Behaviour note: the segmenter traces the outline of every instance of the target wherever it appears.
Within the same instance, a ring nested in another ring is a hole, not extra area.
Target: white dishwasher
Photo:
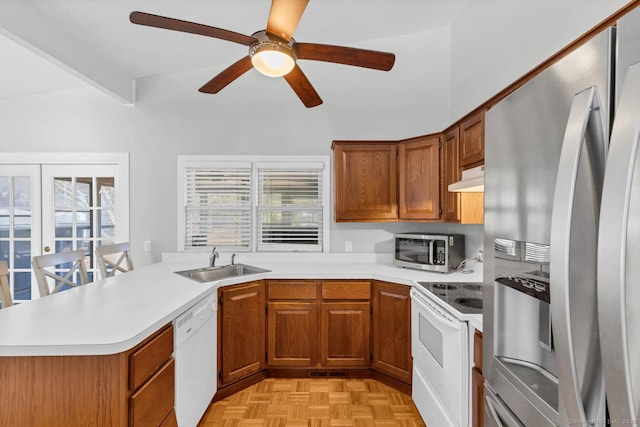
[[[205,298],[174,320],[175,364],[175,410],[179,427],[196,427],[216,392],[217,380],[217,348],[217,298],[214,294]]]

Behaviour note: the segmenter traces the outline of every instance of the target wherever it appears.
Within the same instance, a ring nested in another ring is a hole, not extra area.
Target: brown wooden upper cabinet
[[[397,174],[396,169],[397,143],[391,142],[351,142],[342,141],[334,142],[335,204],[335,221],[396,221],[398,216],[397,197]]]
[[[427,136],[401,142],[398,145],[399,219],[404,220],[436,220],[440,218],[440,197],[439,193],[440,183],[440,136]]]
[[[431,135],[400,141],[333,141],[334,163],[335,221],[388,222],[403,220],[438,220],[440,216],[440,200],[439,191],[440,170],[439,135]]]
[[[484,110],[472,116],[462,122],[459,127],[460,131],[460,165],[462,170],[481,165],[484,163]]]
[[[484,193],[456,193],[448,191],[448,185],[461,180],[461,172],[459,152],[460,150],[460,127],[456,127],[451,129],[444,134],[441,156],[441,163],[442,167],[441,180],[442,220],[449,222],[458,222],[462,224],[482,224],[484,211]]]
[[[461,174],[459,158],[459,127],[456,127],[445,133],[443,139],[443,143],[441,156],[442,160],[442,192],[441,196],[442,204],[442,219],[446,221],[460,221],[460,193],[448,192],[448,185],[461,180]]]

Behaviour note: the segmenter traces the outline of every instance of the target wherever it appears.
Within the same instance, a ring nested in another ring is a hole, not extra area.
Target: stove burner
[[[472,284],[465,284],[462,286],[466,289],[474,291],[478,291],[482,290],[482,285]]]
[[[455,302],[462,305],[470,308],[481,309],[482,309],[482,299],[480,298],[456,298]]]
[[[453,290],[457,289],[457,286],[448,284],[433,284],[432,287],[435,290]]]

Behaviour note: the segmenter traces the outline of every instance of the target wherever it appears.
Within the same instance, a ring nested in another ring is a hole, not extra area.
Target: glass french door
[[[31,268],[32,256],[79,249],[84,249],[86,256],[85,261],[90,281],[100,279],[95,258],[95,248],[101,245],[128,240],[128,176],[122,176],[127,169],[120,164],[0,164],[0,261],[6,261],[9,269],[9,282],[15,304],[39,297],[38,287]]]
[[[85,253],[85,262],[90,282],[99,279],[98,267],[95,258],[95,248],[103,244],[110,244],[120,241],[128,240],[127,235],[120,230],[118,217],[122,215],[119,205],[126,195],[126,190],[120,187],[116,168],[112,165],[42,165],[42,254],[82,249]]]
[[[40,254],[41,240],[41,195],[40,165],[0,165],[0,261],[5,261],[8,266],[9,274],[8,278],[14,302],[29,300],[38,296],[37,285],[31,271],[31,256]]]

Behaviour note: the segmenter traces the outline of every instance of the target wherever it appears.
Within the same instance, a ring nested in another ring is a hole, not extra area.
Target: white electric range
[[[412,397],[421,415],[428,426],[447,427],[469,427],[470,421],[471,389],[470,385],[471,369],[470,341],[468,321],[461,314],[482,314],[482,285],[467,283],[443,283],[421,282],[419,287],[413,288],[411,292],[412,306],[412,333],[413,383]]]

